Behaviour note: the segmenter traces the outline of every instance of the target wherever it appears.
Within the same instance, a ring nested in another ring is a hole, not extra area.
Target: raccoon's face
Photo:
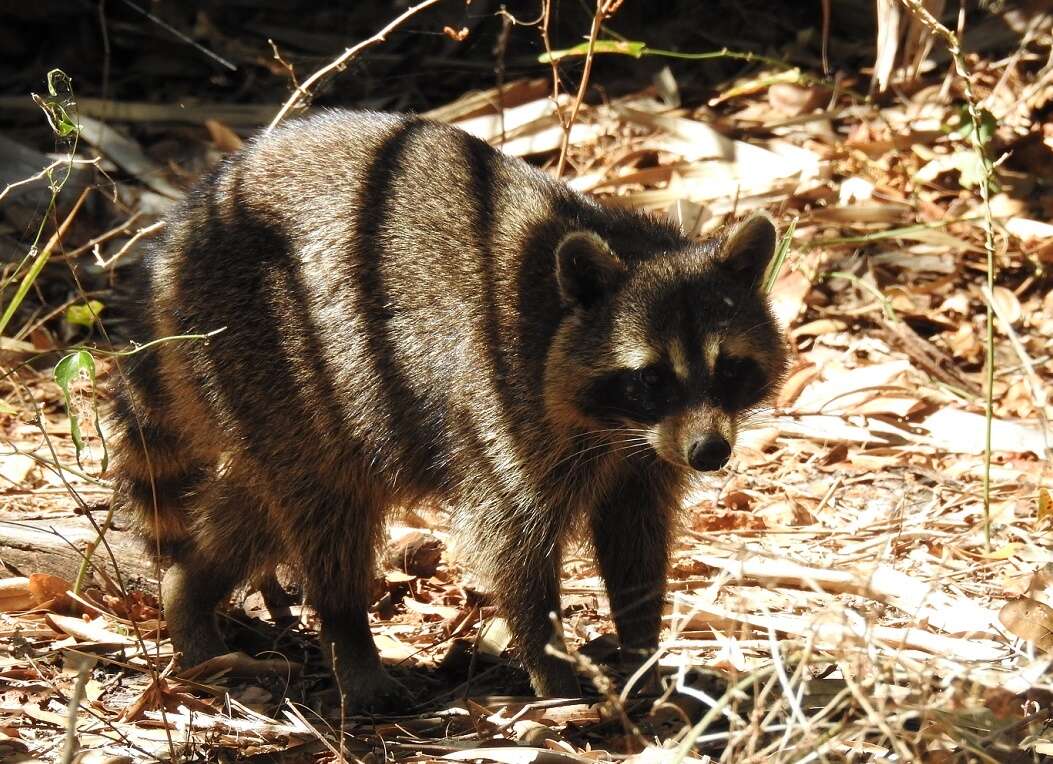
[[[777,233],[769,217],[757,214],[737,227],[728,237],[647,258],[623,258],[594,232],[576,232],[565,236],[556,252],[557,283],[568,312],[550,351],[546,373],[546,402],[554,416],[573,419],[578,429],[606,435],[625,455],[649,449],[674,466],[704,471],[720,469],[729,460],[741,419],[772,396],[785,370],[785,346],[760,284],[775,248]]]

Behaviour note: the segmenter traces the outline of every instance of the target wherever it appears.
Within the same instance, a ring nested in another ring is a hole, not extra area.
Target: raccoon
[[[580,684],[570,665],[545,648],[563,645],[557,626],[562,549],[576,530],[589,532],[624,655],[642,657],[656,649],[675,514],[694,473],[721,469],[728,462],[742,418],[771,397],[783,373],[785,348],[760,284],[777,242],[772,220],[760,214],[707,241],[690,240],[666,222],[632,211],[608,208],[456,128],[412,116],[336,110],[285,125],[252,141],[204,180],[170,219],[163,242],[143,260],[141,341],[214,332],[207,341],[173,339],[154,345],[126,362],[113,416],[115,503],[135,518],[149,550],[169,564],[161,588],[169,632],[185,666],[225,652],[214,611],[240,582],[267,578],[278,562],[294,566],[321,621],[321,642],[349,705],[365,710],[406,703],[408,692],[383,669],[369,628],[370,587],[385,517],[400,507],[435,499],[450,507],[471,564],[491,583],[537,694],[576,697]]]

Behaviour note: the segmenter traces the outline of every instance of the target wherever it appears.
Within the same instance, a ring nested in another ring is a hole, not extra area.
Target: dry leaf
[[[0,612],[12,612],[30,609],[34,604],[34,598],[30,591],[28,578],[22,577],[13,577],[0,580]]]
[[[1034,644],[1036,648],[1046,652],[1053,652],[1053,607],[1029,598],[1020,598],[1006,603],[999,612],[999,620],[1003,626],[1018,637]]]
[[[34,604],[38,605],[64,595],[72,586],[67,580],[45,573],[33,573],[28,580],[28,588],[34,599]]]
[[[135,641],[132,637],[120,634],[107,628],[107,621],[103,618],[97,618],[90,621],[86,621],[79,618],[48,613],[45,620],[57,631],[67,634],[82,641],[113,645],[126,645],[131,644]]]
[[[30,472],[36,465],[36,461],[26,454],[7,454],[0,457],[0,489],[6,488],[6,484],[18,486],[24,484]]]
[[[584,756],[563,751],[554,751],[546,749],[515,746],[517,747],[482,747],[450,753],[441,757],[442,759],[466,761],[483,760],[497,762],[501,764],[593,764],[593,759]]]
[[[279,658],[258,659],[241,652],[233,652],[217,656],[180,672],[179,677],[189,680],[202,680],[219,675],[227,675],[243,677],[250,677],[268,674],[275,674],[279,676],[287,676],[297,674],[301,671],[302,665],[296,662]]]
[[[456,30],[449,26],[443,26],[443,33],[452,40],[459,42],[463,42],[468,36],[470,31],[467,27],[463,27],[458,30]]]
[[[800,313],[804,305],[805,298],[812,287],[811,281],[800,271],[790,271],[778,279],[775,283],[770,294],[770,298],[775,315],[781,327],[789,327]]]
[[[1012,291],[1002,286],[995,286],[992,292],[1000,317],[1004,317],[1010,324],[1014,324],[1018,322],[1022,315],[1022,308],[1018,298]]]
[[[420,653],[420,648],[414,645],[406,643],[389,633],[374,634],[374,641],[381,658],[392,663],[400,663]]]
[[[803,86],[798,84],[777,82],[768,87],[768,101],[773,108],[787,116],[796,116],[810,112],[822,106],[830,97],[829,90],[816,86]]]
[[[1045,222],[1019,217],[1014,217],[1005,221],[1005,228],[1013,236],[1025,241],[1053,239],[1053,224]]]
[[[932,443],[952,453],[980,454],[984,452],[986,437],[986,421],[983,415],[945,407],[920,422],[919,427],[929,432]],[[1019,422],[996,419],[992,424],[992,451],[1018,453],[1032,453],[1041,458],[1044,454],[1046,439],[1043,435],[1040,422]],[[1053,431],[1048,437],[1053,442]]]
[[[207,119],[205,125],[213,143],[218,150],[225,153],[232,153],[240,150],[243,145],[243,141],[233,130],[217,120],[211,119]]]
[[[1050,523],[1053,519],[1053,498],[1051,498],[1050,492],[1044,487],[1040,487],[1038,491],[1038,501],[1037,518],[1039,522]]]
[[[429,578],[434,575],[442,557],[444,545],[435,535],[421,531],[413,530],[404,534],[387,549],[387,564],[409,575],[424,578]]]
[[[30,575],[28,584],[30,593],[33,599],[33,607],[38,608],[44,607],[57,612],[72,612],[74,608],[72,600],[67,593],[73,586],[64,579],[44,573],[35,573]]]
[[[421,602],[409,597],[402,599],[402,604],[410,611],[424,615],[437,616],[446,620],[455,618],[461,614],[462,610],[458,607],[432,604]]]
[[[484,654],[499,656],[511,645],[513,637],[510,626],[504,617],[495,617],[488,620],[480,631],[478,643],[478,650]]]

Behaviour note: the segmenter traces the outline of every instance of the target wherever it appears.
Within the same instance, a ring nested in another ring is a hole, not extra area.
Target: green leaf
[[[935,182],[938,177],[944,173],[957,172],[959,176],[959,183],[963,188],[971,189],[979,185],[985,176],[986,170],[983,159],[974,149],[963,149],[951,154],[945,154],[936,156],[919,169],[913,176],[915,180],[929,183]],[[997,191],[998,187],[997,180],[993,175],[990,180],[992,191]]]
[[[76,325],[81,325],[89,327],[93,325],[104,308],[104,304],[97,300],[91,300],[85,305],[69,305],[66,311],[65,319],[68,323]]]
[[[959,181],[962,187],[967,189],[971,189],[979,185],[983,180],[986,174],[986,170],[983,160],[974,152],[963,153],[958,164],[959,176]]]
[[[612,54],[627,55],[640,59],[645,53],[646,43],[639,41],[597,40],[593,46],[593,54]],[[587,56],[589,48],[589,43],[585,42],[570,48],[547,52],[537,57],[540,63],[546,63],[557,62],[565,58]]]
[[[998,123],[997,118],[988,109],[978,108],[979,120],[979,139],[981,144],[987,144],[993,137],[997,129]],[[950,137],[963,140],[971,137],[973,133],[973,124],[966,104],[959,106],[956,118],[957,127],[950,131]]]
[[[66,412],[70,422],[70,433],[75,446],[78,466],[82,468],[81,455],[84,445],[76,411],[73,410],[70,385],[82,372],[88,376],[91,388],[91,400],[95,427],[102,443],[103,452],[101,470],[105,471],[108,464],[108,453],[100,424],[99,410],[95,396],[96,384],[96,369],[94,360],[90,353],[85,350],[79,350],[62,358],[56,366],[54,372],[55,380],[62,390]]]
[[[48,96],[42,97],[33,94],[33,98],[43,110],[53,130],[60,139],[76,138],[79,128],[74,114],[76,103],[73,96],[72,83],[68,75],[59,69],[53,69],[47,73]]]

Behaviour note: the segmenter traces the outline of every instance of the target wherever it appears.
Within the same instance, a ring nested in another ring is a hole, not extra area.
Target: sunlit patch
[[[715,335],[711,335],[705,339],[704,354],[707,373],[710,378],[713,376],[721,349],[721,338]]]
[[[689,371],[686,354],[682,343],[679,338],[673,338],[670,342],[668,348],[669,360],[675,374],[681,380],[687,380],[689,376]]]
[[[654,349],[647,345],[641,344],[626,346],[617,348],[616,353],[616,357],[618,365],[625,368],[639,369],[647,367],[658,361],[659,355]]]

